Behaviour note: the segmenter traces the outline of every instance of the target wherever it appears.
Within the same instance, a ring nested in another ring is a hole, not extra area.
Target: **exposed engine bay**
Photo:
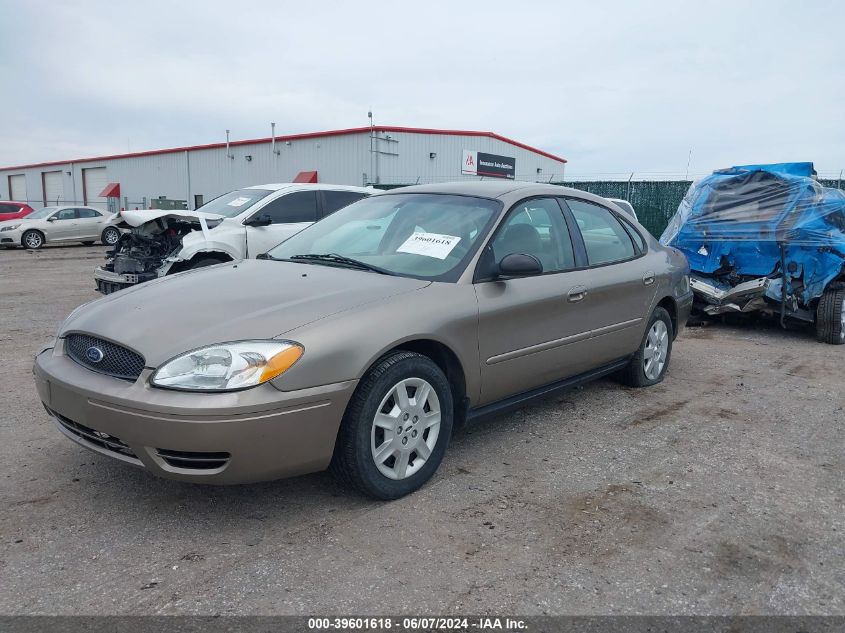
[[[138,276],[138,282],[150,280],[158,276],[156,271],[164,264],[164,260],[176,252],[181,246],[182,236],[196,229],[193,225],[183,222],[172,222],[158,234],[150,235],[137,229],[123,234],[112,250],[106,253],[107,263],[102,267],[106,270],[120,274],[133,274]]]
[[[124,212],[124,222],[118,226],[129,230],[124,232],[112,250],[106,251],[106,263],[95,270],[96,289],[103,294],[109,294],[124,288],[151,280],[177,270],[179,261],[178,254],[183,245],[182,240],[187,234],[216,226],[219,220],[215,218],[204,218],[173,214],[154,215],[142,212]]]

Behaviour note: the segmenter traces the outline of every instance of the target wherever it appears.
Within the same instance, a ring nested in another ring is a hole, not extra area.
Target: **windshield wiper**
[[[291,261],[305,261],[319,263],[324,262],[361,270],[365,270],[387,275],[393,275],[393,273],[379,267],[374,266],[365,262],[351,258],[335,253],[330,253],[326,254],[306,254],[294,255],[287,259]]]

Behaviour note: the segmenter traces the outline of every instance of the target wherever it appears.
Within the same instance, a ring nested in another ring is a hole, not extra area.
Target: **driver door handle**
[[[587,287],[579,285],[572,288],[568,291],[568,301],[572,303],[578,302],[584,299],[587,293]]]
[[[655,273],[652,271],[647,271],[643,277],[643,283],[647,286],[653,284],[655,280]]]

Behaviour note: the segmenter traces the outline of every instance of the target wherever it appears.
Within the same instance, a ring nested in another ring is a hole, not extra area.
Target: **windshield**
[[[242,213],[251,207],[257,202],[272,193],[274,191],[261,189],[242,189],[230,192],[210,201],[196,210],[201,212],[220,215],[231,218],[236,216]]]
[[[33,212],[27,215],[24,219],[30,220],[31,219],[43,219],[47,217],[58,209],[58,207],[53,206],[51,207],[45,207],[39,210]]]
[[[386,194],[364,199],[344,208],[292,237],[268,252],[271,258],[287,260],[295,256],[332,254],[354,259],[392,274],[436,281],[456,281],[479,246],[501,207],[501,202],[481,198],[442,194]],[[311,263],[329,264],[325,261],[295,259]]]

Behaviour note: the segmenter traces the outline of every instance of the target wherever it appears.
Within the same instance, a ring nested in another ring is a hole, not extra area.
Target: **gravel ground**
[[[477,423],[455,437],[437,476],[418,493],[392,503],[373,502],[345,491],[325,473],[260,485],[218,488],[165,481],[74,445],[55,429],[38,402],[30,372],[33,353],[73,307],[97,297],[90,272],[101,260],[104,248],[75,246],[0,252],[0,382],[3,386],[0,455],[4,467],[0,493],[0,614],[451,614],[462,613],[587,614],[845,614],[845,557],[843,483],[845,420],[842,380],[845,349],[816,343],[810,331],[784,332],[772,327],[715,325],[687,329],[676,343],[668,378],[658,387],[634,391],[606,379],[521,410]]]

